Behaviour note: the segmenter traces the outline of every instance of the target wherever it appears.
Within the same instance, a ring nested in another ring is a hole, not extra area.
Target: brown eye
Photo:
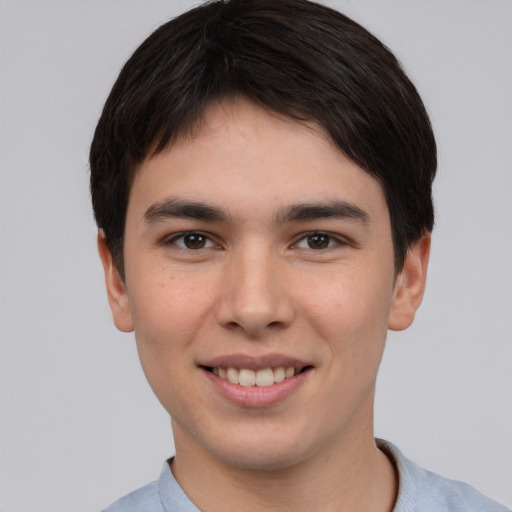
[[[186,248],[191,249],[201,249],[205,247],[208,239],[207,237],[199,233],[190,233],[183,235],[183,243]]]
[[[186,232],[178,235],[174,237],[166,243],[177,246],[183,249],[193,250],[208,249],[216,247],[215,243],[207,236],[199,232]]]
[[[307,237],[307,244],[310,249],[324,249],[330,246],[330,238],[328,235],[320,233],[315,233]]]

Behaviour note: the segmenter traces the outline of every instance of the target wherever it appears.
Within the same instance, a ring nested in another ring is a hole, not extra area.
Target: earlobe
[[[430,233],[425,233],[421,239],[409,248],[404,265],[400,273],[397,277],[394,290],[393,300],[389,317],[388,328],[397,331],[406,329],[411,325],[414,319],[416,311],[421,304],[424,292],[430,251],[431,239]]]
[[[107,243],[104,231],[101,228],[98,233],[97,242],[99,255],[103,266],[108,299],[112,313],[114,323],[119,330],[125,332],[130,332],[134,329],[132,317],[127,294],[125,284],[114,264],[111,252]]]

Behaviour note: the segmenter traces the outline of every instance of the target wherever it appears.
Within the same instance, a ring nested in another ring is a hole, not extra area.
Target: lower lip
[[[207,370],[202,371],[219,394],[236,405],[248,408],[263,408],[275,405],[283,401],[296,391],[305,381],[311,370],[309,369],[283,381],[269,386],[245,386],[233,384],[218,377]]]

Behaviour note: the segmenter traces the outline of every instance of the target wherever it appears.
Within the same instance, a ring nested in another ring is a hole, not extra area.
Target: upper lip
[[[301,369],[307,366],[311,366],[311,364],[297,358],[288,356],[281,354],[266,354],[258,356],[241,354],[229,354],[227,355],[217,356],[213,358],[205,360],[199,363],[199,366],[214,368],[216,367],[227,368],[231,367],[241,369],[250,369],[256,371],[268,368],[286,367],[285,368],[293,367],[297,369]]]

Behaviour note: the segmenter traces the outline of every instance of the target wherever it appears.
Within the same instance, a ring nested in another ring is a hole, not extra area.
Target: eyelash
[[[347,242],[327,232],[315,231],[302,235],[297,242],[293,243],[291,247],[306,250],[319,251],[328,249],[337,246],[347,245]],[[220,247],[208,235],[198,231],[188,231],[175,235],[166,241],[166,245],[175,245],[181,249],[193,251],[204,249],[210,249]],[[185,244],[188,236],[189,241],[193,241],[193,237],[198,237],[199,247],[190,247]],[[326,242],[325,246],[313,248],[309,245],[316,236],[317,242],[321,244]],[[305,242],[309,246],[305,247],[300,247],[301,242]],[[204,244],[201,246],[201,241]]]
[[[175,235],[166,241],[166,245],[175,245],[181,249],[186,250],[194,251],[204,249],[211,249],[219,246],[211,239],[211,237],[201,232],[195,231],[188,231],[181,233]],[[195,237],[201,238],[207,246],[195,247],[197,248],[187,247],[185,244],[185,240],[189,237]],[[181,239],[182,243],[178,243]]]
[[[297,242],[293,244],[293,248],[294,247],[307,250],[318,251],[329,249],[336,246],[340,246],[347,245],[347,242],[329,233],[320,231],[315,231],[303,235],[299,238]],[[314,237],[326,239],[327,246],[314,248],[309,245]],[[308,247],[299,247],[299,244],[304,241],[308,244]]]

